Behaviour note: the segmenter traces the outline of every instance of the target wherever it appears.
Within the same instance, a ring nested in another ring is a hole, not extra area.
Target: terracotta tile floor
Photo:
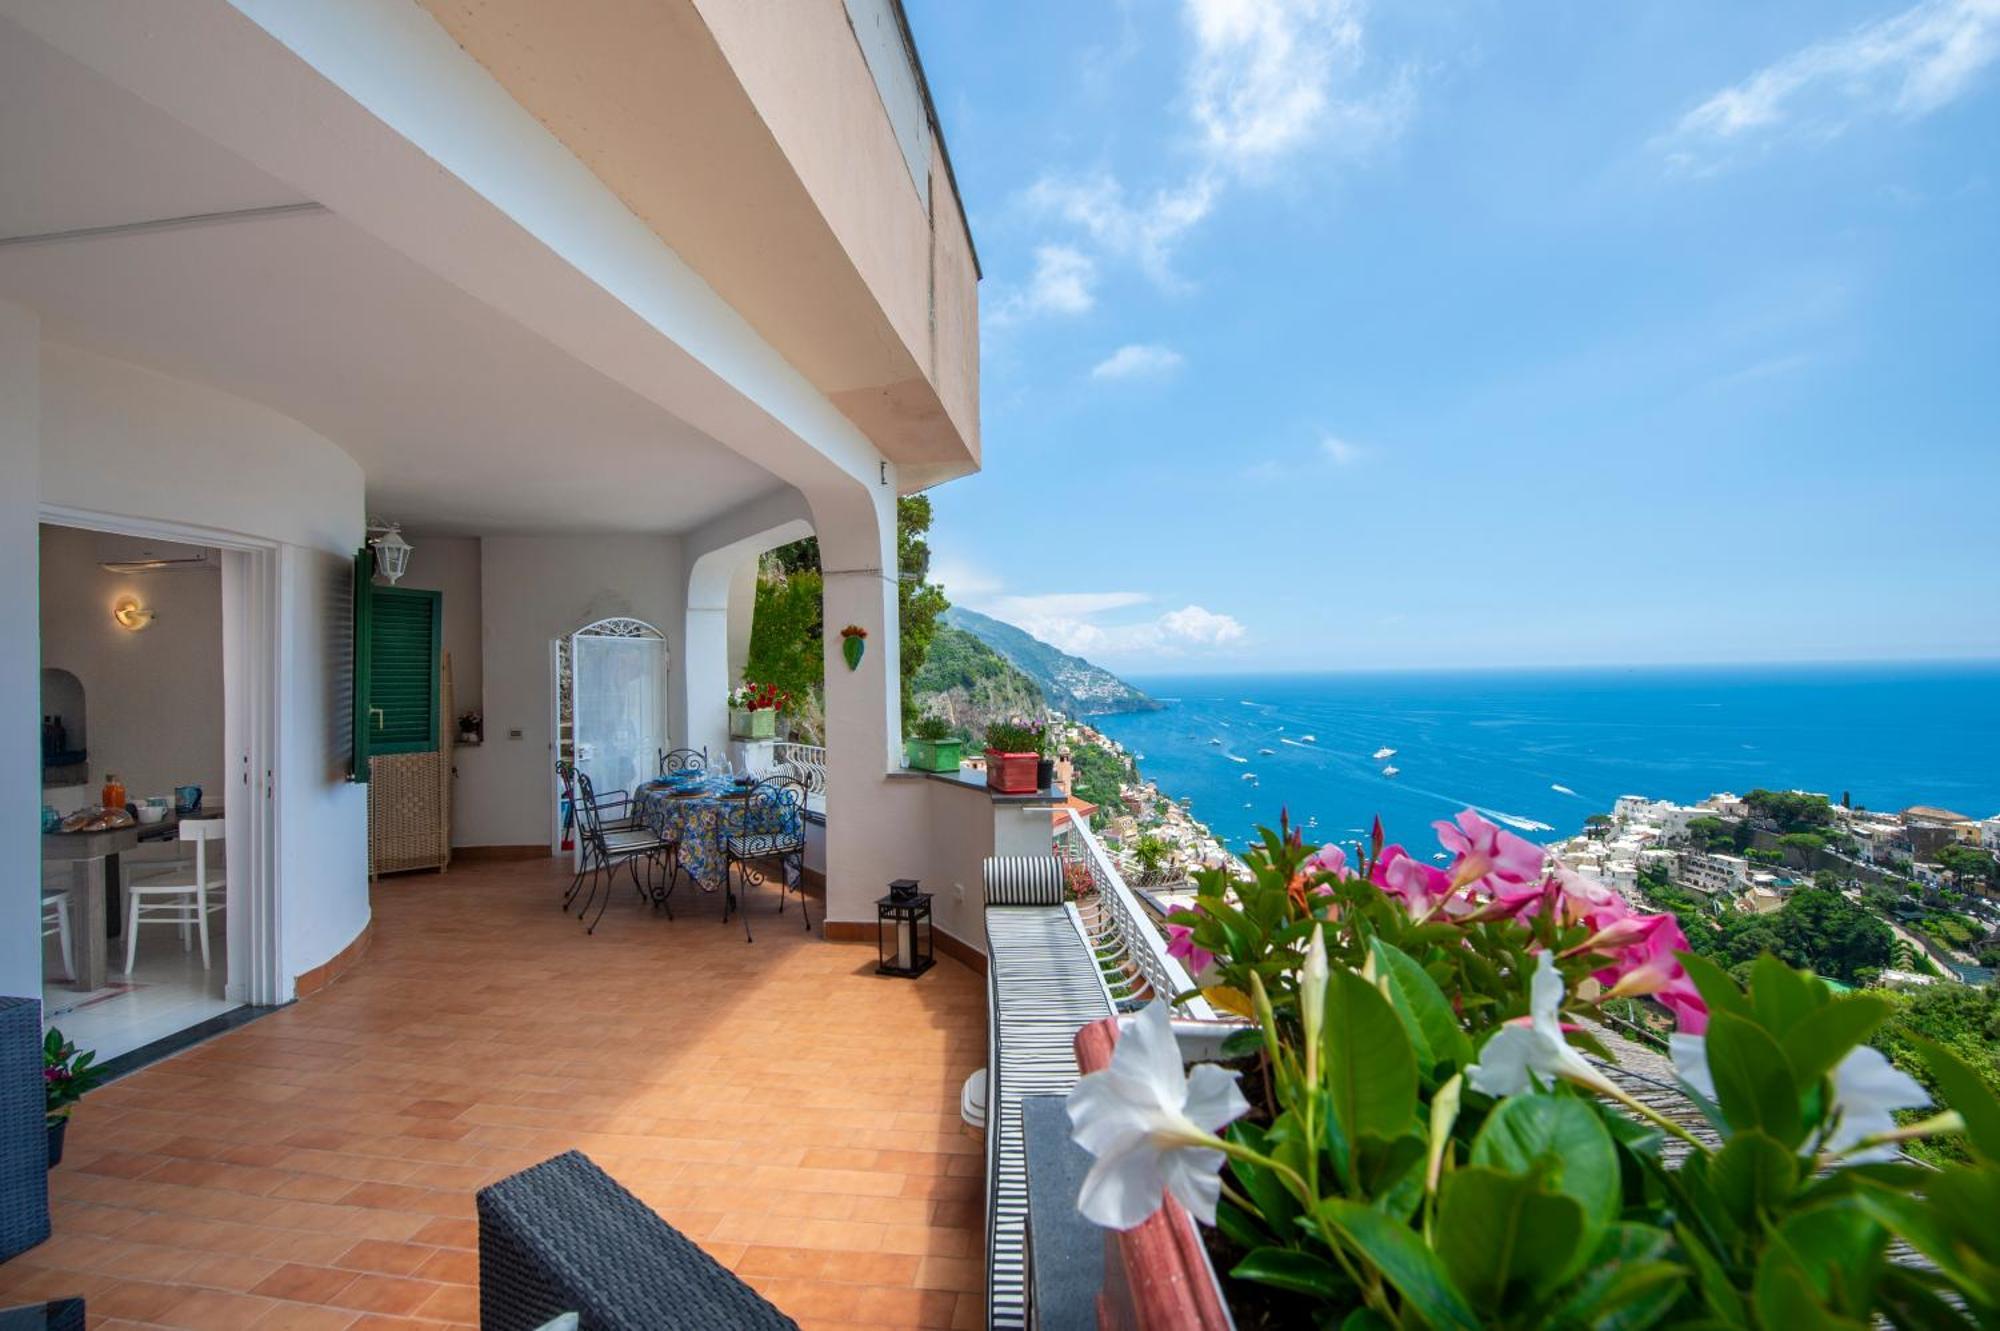
[[[81,1292],[99,1328],[433,1328],[477,1322],[474,1190],[557,1152],[578,1147],[806,1327],[981,1326],[983,1147],[957,1120],[959,1085],[984,1058],[984,983],[949,959],[916,983],[874,977],[872,946],[819,942],[761,897],[754,946],[702,904],[670,923],[621,894],[593,938],[556,908],[565,874],[541,861],[387,879],[374,889],[374,947],[362,964],[321,994],[98,1091],[76,1113],[63,1165],[52,1174],[55,1237],[0,1268],[0,1304]]]

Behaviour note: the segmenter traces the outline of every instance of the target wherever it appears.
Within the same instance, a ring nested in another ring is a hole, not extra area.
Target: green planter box
[[[731,712],[731,737],[742,739],[770,739],[775,737],[777,717],[777,711],[773,707],[754,710]]]
[[[963,740],[955,738],[934,741],[912,738],[906,740],[906,760],[910,769],[927,772],[955,773],[960,769]]]

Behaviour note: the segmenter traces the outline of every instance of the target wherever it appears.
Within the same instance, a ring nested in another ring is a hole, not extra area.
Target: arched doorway
[[[554,729],[557,758],[575,763],[601,795],[630,790],[656,772],[658,752],[668,746],[668,649],[663,633],[652,625],[633,618],[617,617],[596,621],[554,641]],[[564,832],[559,786],[554,801],[552,844],[559,850]]]

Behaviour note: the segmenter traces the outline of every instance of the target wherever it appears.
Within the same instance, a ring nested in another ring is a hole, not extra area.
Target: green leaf
[[[1991,1161],[2000,1162],[2000,1100],[1976,1072],[1942,1045],[1921,1036],[1911,1035],[1911,1039],[1925,1059],[1946,1107],[1957,1111],[1965,1119],[1967,1135],[1974,1149]]]
[[[1750,1002],[1727,972],[1711,960],[1692,953],[1681,953],[1677,956],[1711,1013],[1727,1012],[1746,1017],[1753,1015]]]
[[[1621,1175],[1615,1146],[1597,1113],[1586,1102],[1566,1095],[1524,1094],[1505,1098],[1487,1118],[1471,1146],[1470,1163],[1537,1178],[1579,1202],[1586,1222],[1585,1245],[1594,1248],[1604,1227],[1617,1217],[1622,1201]]]
[[[1477,1165],[1458,1170],[1443,1182],[1434,1239],[1436,1252],[1456,1284],[1479,1307],[1495,1313],[1504,1306],[1517,1306],[1522,1296],[1539,1299],[1558,1286],[1581,1264],[1588,1250],[1584,1245],[1585,1219],[1582,1207],[1568,1195],[1540,1191],[1533,1179]]]
[[[1892,1326],[1917,1331],[1972,1331],[1976,1324],[1931,1289],[1915,1273],[1892,1264],[1884,1273],[1880,1291],[1881,1310]]]
[[[1695,1270],[1698,1288],[1706,1305],[1719,1322],[1732,1327],[1746,1327],[1748,1312],[1741,1294],[1731,1282],[1719,1260],[1685,1224],[1676,1224],[1675,1229],[1682,1254],[1686,1256]]]
[[[1231,1157],[1229,1167],[1245,1195],[1257,1208],[1265,1225],[1276,1235],[1289,1234],[1300,1211],[1299,1205],[1273,1170]],[[1271,1150],[1265,1133],[1252,1124],[1239,1119],[1227,1127],[1225,1134],[1229,1140],[1248,1147],[1257,1154],[1270,1156]]]
[[[1760,1323],[1773,1331],[1864,1331],[1865,1324],[1840,1317],[1824,1306],[1804,1272],[1780,1250],[1770,1250],[1759,1267],[1754,1280],[1753,1298]]]
[[[1219,1052],[1223,1060],[1253,1057],[1262,1049],[1262,1033],[1260,1029],[1251,1028],[1234,1031],[1223,1040]],[[1197,988],[1193,993],[1201,992]]]
[[[1707,1175],[1714,1194],[1740,1228],[1753,1232],[1761,1228],[1762,1214],[1781,1215],[1798,1182],[1797,1160],[1792,1152],[1765,1133],[1753,1129],[1735,1133],[1714,1158]]]
[[[1839,1315],[1865,1322],[1873,1309],[1875,1288],[1884,1260],[1889,1234],[1864,1207],[1851,1200],[1795,1212],[1785,1219],[1767,1256],[1780,1249],[1791,1257],[1817,1297]]]
[[[1672,1245],[1666,1233],[1652,1225],[1621,1222],[1610,1227],[1568,1296],[1547,1318],[1553,1325],[1588,1326],[1598,1331],[1642,1331],[1667,1314],[1679,1299],[1689,1268],[1664,1260]]]
[[[1794,1077],[1784,1053],[1765,1031],[1749,1020],[1728,1012],[1712,1013],[1706,1036],[1706,1053],[1720,1109],[1733,1130],[1761,1129],[1789,1148],[1796,1148],[1803,1139],[1804,1131]]]
[[[1268,1245],[1273,1238],[1259,1219],[1225,1199],[1217,1203],[1217,1228],[1234,1243],[1245,1249],[1253,1249]]]
[[[1472,1045],[1440,987],[1412,957],[1377,937],[1369,944],[1383,991],[1406,1028],[1421,1071],[1430,1078],[1441,1063],[1449,1065],[1451,1071],[1461,1070],[1472,1062]]]
[[[1232,1276],[1307,1295],[1330,1299],[1353,1289],[1352,1282],[1330,1261],[1305,1251],[1262,1246],[1251,1251],[1230,1270]]]
[[[1769,952],[1763,952],[1752,964],[1750,993],[1752,1005],[1758,1023],[1775,1038],[1782,1040],[1791,1029],[1826,1001],[1826,991],[1814,978],[1791,967]]]
[[[1335,969],[1330,977],[1322,1042],[1322,1079],[1327,1091],[1333,1126],[1339,1129],[1341,1147],[1335,1154],[1344,1178],[1352,1178],[1359,1137],[1369,1133],[1392,1141],[1413,1127],[1417,1092],[1417,1066],[1408,1035],[1388,1000],[1359,975],[1343,967]]]
[[[1436,1331],[1477,1331],[1483,1324],[1454,1284],[1439,1259],[1414,1231],[1365,1205],[1338,1199],[1321,1202],[1318,1214],[1398,1291],[1408,1308],[1423,1318]]]
[[[1873,994],[1854,994],[1831,1000],[1802,1017],[1781,1040],[1800,1092],[1807,1090],[1825,1076],[1854,1048],[1863,1042],[1894,1010],[1889,1000]]]

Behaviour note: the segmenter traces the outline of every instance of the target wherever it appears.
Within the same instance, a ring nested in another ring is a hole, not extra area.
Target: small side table
[[[932,910],[932,893],[913,893],[901,896],[892,894],[878,899],[878,974],[915,979],[934,965]]]

